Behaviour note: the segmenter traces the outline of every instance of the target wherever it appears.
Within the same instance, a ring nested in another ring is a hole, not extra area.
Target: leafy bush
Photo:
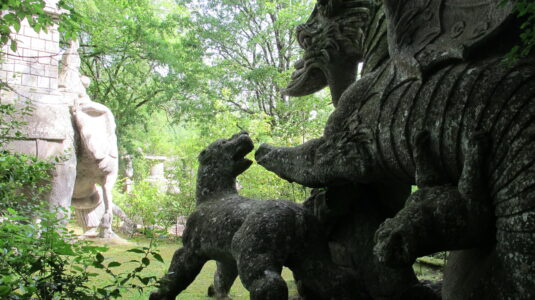
[[[50,189],[47,183],[50,178],[50,170],[54,167],[52,162],[40,160],[33,156],[22,154],[17,154],[6,151],[0,151],[0,211],[4,211],[9,208],[15,208],[24,215],[30,216],[40,202],[43,195]]]
[[[8,209],[0,225],[0,298],[5,299],[113,299],[121,297],[121,291],[127,288],[133,288],[142,292],[145,287],[153,285],[156,281],[155,276],[142,276],[141,272],[150,264],[150,257],[162,262],[161,256],[151,246],[131,249],[127,251],[140,254],[141,258],[130,262],[133,266],[132,271],[125,273],[115,274],[112,269],[122,264],[112,261],[104,265],[104,258],[102,254],[107,248],[93,246],[86,241],[79,241],[76,236],[61,225],[62,221],[57,219],[55,214],[42,207],[38,211],[40,223],[32,222],[28,217],[19,215],[14,209]],[[101,269],[112,278],[112,283],[102,287],[89,286],[89,279],[99,274],[92,272],[96,269]],[[133,279],[137,279],[141,283],[135,283]]]
[[[175,223],[177,217],[187,213],[184,208],[179,201],[176,201],[176,196],[160,192],[157,187],[146,181],[141,181],[134,184],[131,194],[123,194],[115,191],[114,200],[134,222],[142,225],[143,229],[143,233],[151,232],[154,227],[162,227],[162,229],[166,229]]]

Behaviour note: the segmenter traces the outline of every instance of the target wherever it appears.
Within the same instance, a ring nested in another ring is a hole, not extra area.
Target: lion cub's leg
[[[249,215],[240,228],[234,235],[232,243],[232,253],[237,262],[239,275],[243,284],[250,293],[250,300],[288,300],[288,291],[286,283],[281,276],[282,267],[291,249],[295,248],[292,243],[295,239],[296,226],[295,221],[296,216],[294,212],[281,206],[273,206]]]
[[[175,299],[177,295],[189,286],[201,270],[207,259],[195,253],[195,251],[186,247],[184,247],[179,249],[174,253],[168,272],[162,280],[160,287],[158,290],[150,295],[150,300],[168,300]]]
[[[389,265],[395,266],[412,264],[417,257],[440,251],[463,249],[482,245],[492,240],[493,233],[492,226],[492,211],[485,190],[485,183],[482,176],[487,146],[485,135],[477,134],[465,141],[463,147],[464,166],[460,180],[457,185],[446,183],[435,165],[429,143],[430,139],[426,132],[417,135],[414,145],[416,170],[416,179],[419,189],[408,198],[406,205],[394,218],[386,220],[376,232],[374,252],[380,261]]]
[[[213,297],[217,299],[231,299],[228,296],[230,290],[238,274],[237,265],[233,262],[218,262],[216,271],[214,275],[214,282],[208,289],[208,296]]]

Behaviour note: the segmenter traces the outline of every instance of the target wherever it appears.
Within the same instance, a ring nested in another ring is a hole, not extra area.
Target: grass
[[[125,251],[129,249],[140,247],[147,247],[149,243],[147,239],[139,239],[137,240],[131,240],[132,245],[117,245],[109,246],[109,250],[103,254],[105,258],[104,264],[114,261],[120,262],[122,265],[113,269],[115,273],[128,273],[138,265],[133,263],[127,263],[131,260],[137,260],[141,259],[142,255]],[[179,295],[177,299],[188,299],[203,300],[213,299],[206,296],[208,287],[212,284],[216,266],[215,261],[209,261],[203,268],[192,284],[184,291]],[[166,272],[173,254],[175,250],[182,246],[180,241],[161,241],[157,248],[164,260],[163,264],[152,258],[150,264],[142,273],[142,276],[154,276],[161,278]],[[241,300],[249,299],[249,293],[243,286],[238,278],[237,278],[230,292],[230,296],[234,299]],[[96,269],[93,271],[100,275],[93,278],[89,285],[100,287],[104,286],[112,282],[111,276],[100,270]],[[153,288],[149,288],[141,294],[136,290],[126,290],[122,292],[123,299],[142,299],[146,300]],[[282,274],[288,285],[290,296],[296,296],[297,292],[291,271],[285,267]]]

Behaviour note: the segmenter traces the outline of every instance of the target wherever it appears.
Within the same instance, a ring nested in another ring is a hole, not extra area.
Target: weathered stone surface
[[[96,219],[106,221],[102,235],[111,236],[111,214],[113,207],[111,200],[111,187],[115,181],[117,165],[117,144],[115,134],[115,124],[111,111],[102,105],[91,101],[85,89],[89,83],[88,79],[79,73],[80,59],[77,51],[78,43],[74,40],[62,58],[62,72],[58,75],[59,35],[57,26],[52,26],[39,34],[32,29],[27,20],[23,20],[17,33],[12,33],[12,38],[18,41],[17,53],[13,53],[7,47],[3,50],[8,54],[0,67],[0,79],[8,82],[13,90],[1,92],[0,99],[1,104],[13,104],[20,109],[31,106],[31,113],[23,116],[25,124],[19,129],[23,136],[22,140],[14,136],[10,137],[12,142],[7,145],[8,149],[21,153],[33,154],[42,159],[61,158],[54,170],[51,190],[44,200],[48,201],[52,206],[60,206],[67,209],[72,205],[88,212],[89,203],[95,210],[103,200],[104,209]],[[45,10],[56,17],[60,12],[55,9],[55,0],[47,0]],[[78,215],[89,223],[80,224],[89,230],[90,216],[83,217],[81,210]],[[98,193],[94,183],[103,185],[103,192]],[[61,89],[58,91],[58,76]],[[72,115],[72,110],[78,113]]]
[[[62,69],[59,76],[59,86],[63,92],[74,97],[72,111],[73,124],[77,132],[77,146],[76,153],[77,159],[76,178],[71,203],[80,215],[77,219],[88,235],[92,235],[93,228],[101,227],[99,237],[108,238],[116,236],[111,229],[113,213],[112,190],[118,175],[118,161],[117,138],[115,134],[115,122],[112,112],[104,105],[91,101],[86,91],[90,80],[79,73],[80,59],[77,50],[79,46],[77,41],[72,41],[70,47],[62,57]]]
[[[533,129],[535,125],[535,58],[529,57],[512,64],[502,64],[502,58],[512,44],[515,33],[513,17],[508,6],[498,7],[498,1],[473,1],[439,0],[405,2],[384,0],[388,31],[373,34],[388,43],[390,57],[383,60],[356,82],[347,87],[339,99],[332,98],[337,107],[329,119],[322,137],[299,146],[286,148],[262,145],[256,153],[257,161],[283,178],[312,187],[329,187],[353,184],[384,184],[397,181],[420,185],[420,190],[411,196],[405,207],[392,219],[385,222],[377,234],[376,252],[380,260],[393,265],[410,265],[417,256],[443,250],[477,249],[457,252],[448,264],[443,293],[444,299],[478,299],[478,290],[490,286],[484,293],[487,299],[530,299],[535,297],[535,255],[530,247],[535,227],[528,214],[535,206],[533,173],[535,169]],[[328,11],[323,17],[327,17],[341,5],[352,5],[369,10],[370,1],[318,1],[317,12]],[[319,80],[318,69],[308,68],[312,86],[299,82],[304,94],[310,92],[328,80]],[[480,147],[477,136],[482,133],[489,138],[489,147]],[[485,253],[477,260],[482,265],[465,263],[475,253]],[[423,149],[420,143],[412,143],[423,132],[427,132]],[[378,18],[372,18],[371,28],[382,28]],[[373,52],[361,51],[373,57]],[[304,78],[304,72],[297,77]]]
[[[236,189],[235,178],[247,169],[253,163],[244,156],[253,150],[253,143],[247,133],[242,132],[228,139],[221,139],[208,146],[199,156],[199,166],[197,180],[197,207],[194,213],[189,216],[183,238],[184,247],[175,252],[168,272],[159,290],[151,295],[150,299],[173,299],[192,282],[207,260],[216,259],[218,268],[208,294],[219,299],[225,297],[238,274],[244,286],[249,290],[252,299],[262,299],[283,300],[288,298],[287,285],[280,275],[283,266],[289,267],[293,272],[300,294],[306,299],[353,299],[360,296],[366,299],[359,288],[361,284],[350,271],[331,262],[325,233],[317,219],[299,204],[281,200],[259,201],[240,196]]]

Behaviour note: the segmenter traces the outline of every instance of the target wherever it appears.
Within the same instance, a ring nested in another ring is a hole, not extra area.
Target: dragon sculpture
[[[295,64],[296,70],[292,76],[292,80],[284,92],[291,96],[301,96],[313,93],[328,85],[333,103],[336,107],[343,92],[356,80],[358,63],[363,62],[362,73],[366,74],[376,69],[389,58],[385,18],[381,3],[366,1],[319,1],[306,23],[298,26],[296,30],[297,39],[304,52],[303,58]],[[373,241],[375,232],[383,221],[401,209],[410,193],[410,185],[396,180],[378,185],[349,184],[341,186],[328,186],[327,190],[310,196],[307,202],[332,232],[329,244],[336,263],[353,268],[359,276],[359,280],[365,283],[364,292],[372,298],[389,299],[423,293],[431,295],[426,299],[435,299],[433,292],[420,285],[411,267],[407,266],[392,268],[379,263],[373,256]]]
[[[420,189],[408,197],[404,207],[377,229],[374,251],[379,262],[395,267],[410,266],[417,257],[439,251],[453,250],[446,267],[442,291],[442,299],[535,299],[535,181],[533,175],[535,171],[535,59],[531,57],[507,64],[502,61],[505,54],[516,42],[518,22],[511,5],[498,0],[472,1],[450,0],[418,0],[410,1],[384,0],[382,4],[368,1],[319,0],[310,20],[298,29],[299,40],[307,55],[318,58],[296,64],[297,71],[286,93],[295,97],[314,92],[329,84],[336,109],[328,120],[323,136],[295,147],[277,147],[263,144],[256,152],[257,162],[281,177],[311,187],[334,187],[358,185],[387,187],[394,182],[418,185]],[[370,11],[365,29],[345,14]],[[353,82],[356,63],[361,57],[366,62],[362,78]],[[402,194],[397,192],[392,201],[398,202]],[[319,33],[320,41],[314,41],[314,32]],[[370,197],[368,201],[376,201],[381,198]],[[338,202],[336,196],[329,201]]]

